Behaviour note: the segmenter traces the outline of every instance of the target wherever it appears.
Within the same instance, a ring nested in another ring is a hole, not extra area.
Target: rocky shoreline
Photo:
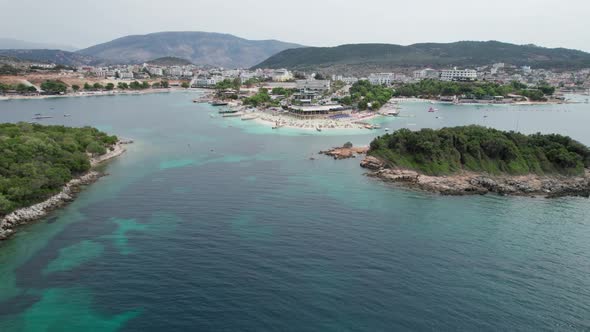
[[[106,174],[93,170],[85,174],[70,181],[65,185],[61,191],[42,202],[28,207],[19,209],[3,217],[0,221],[0,241],[7,239],[14,234],[18,226],[40,219],[46,216],[51,212],[65,205],[74,200],[77,195],[81,190],[83,186],[91,184],[95,182]],[[110,148],[108,152],[101,156],[95,157],[90,160],[92,168],[96,166],[123,154],[126,150],[123,145],[132,143],[132,141],[120,141]]]
[[[367,175],[387,182],[398,183],[411,188],[447,195],[459,196],[464,195],[484,195],[490,193],[501,195],[540,197],[553,198],[573,196],[590,198],[590,170],[586,169],[584,175],[573,177],[555,175],[551,176],[538,175],[532,174],[519,176],[503,175],[492,175],[465,171],[454,175],[444,176],[430,176],[411,170],[387,167],[386,163],[374,156],[367,156],[361,163],[361,167],[368,169]]]
[[[361,155],[366,154],[369,148],[367,147],[353,147],[352,144],[350,146],[336,147],[329,150],[324,151],[320,151],[319,154],[330,156],[337,160],[353,158],[356,158],[357,155]]]

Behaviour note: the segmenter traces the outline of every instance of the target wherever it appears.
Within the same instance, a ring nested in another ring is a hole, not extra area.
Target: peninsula
[[[94,128],[71,128],[60,126],[44,126],[36,124],[19,123],[17,124],[0,124],[0,149],[3,153],[0,157],[0,241],[13,234],[17,226],[43,217],[48,213],[72,200],[78,191],[80,186],[92,183],[103,175],[92,168],[98,164],[122,154],[125,150],[121,141],[115,136],[110,136]]]
[[[505,195],[518,195],[556,197],[569,196],[590,197],[590,149],[569,137],[555,134],[546,135],[542,134],[526,135],[514,132],[506,132],[478,126],[464,126],[437,130],[425,129],[415,132],[404,129],[377,138],[371,142],[369,151],[361,166],[371,170],[368,175],[392,182],[400,183],[428,191],[449,195],[458,195],[494,193]]]

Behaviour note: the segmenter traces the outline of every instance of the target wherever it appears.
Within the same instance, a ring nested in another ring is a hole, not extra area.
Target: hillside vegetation
[[[477,99],[488,98],[496,96],[501,96],[506,97],[511,94],[515,94],[527,97],[532,100],[537,101],[541,101],[545,99],[545,95],[553,95],[556,89],[546,83],[542,83],[534,88],[530,88],[526,85],[515,81],[508,84],[500,84],[488,82],[447,82],[429,79],[414,83],[401,84],[395,87],[394,96],[412,97],[419,96],[430,98],[441,96],[450,96],[461,95]]]
[[[69,66],[97,65],[103,63],[103,61],[94,57],[66,51],[59,50],[39,49],[15,49],[1,50],[0,48],[0,57],[16,58],[22,60],[44,63],[51,63]]]
[[[552,174],[575,175],[583,174],[585,168],[590,167],[590,149],[569,137],[555,134],[546,135],[542,134],[526,135],[514,132],[508,132],[477,126],[462,126],[464,127],[444,128],[439,130],[425,129],[415,132],[404,129],[377,138],[371,142],[369,154],[385,161],[391,166],[412,169],[428,175],[442,175],[464,170],[494,174],[504,174],[519,175],[532,173],[537,174]]]
[[[60,190],[64,185],[74,177],[88,171],[91,167],[89,154],[101,155],[106,153],[109,146],[117,142],[117,137],[108,135],[93,128],[69,128],[61,126],[43,126],[35,124],[20,123],[16,124],[0,124],[0,190],[0,216],[5,215],[16,209],[43,201]]]
[[[531,45],[517,45],[493,41],[483,42],[464,41],[452,43],[427,43],[405,46],[385,44],[354,44],[335,47],[307,47],[286,50],[275,55],[254,67],[257,68],[287,68],[295,70],[321,70],[329,73],[333,69],[342,73],[362,73],[386,71],[402,67],[448,67],[452,66],[467,67],[486,65],[498,62],[502,62],[515,65],[528,65],[538,68],[572,69],[590,67],[590,54],[580,51],[561,48],[550,49]]]
[[[165,66],[182,66],[191,65],[192,63],[188,60],[176,57],[168,56],[170,57],[163,57],[148,61],[147,63],[152,65]]]
[[[279,52],[289,48],[300,47],[300,45],[273,40],[266,40],[258,41],[248,40],[227,34],[200,32],[161,32],[144,35],[127,36],[115,40],[78,51],[77,54],[103,59],[111,63],[125,64],[130,63],[141,63],[163,57],[174,57],[186,59],[197,65],[206,65],[221,66],[230,68],[239,67],[250,67]]]

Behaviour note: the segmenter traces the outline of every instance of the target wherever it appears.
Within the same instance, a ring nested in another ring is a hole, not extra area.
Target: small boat
[[[242,116],[241,120],[244,121],[254,120],[258,118],[258,116],[256,115],[246,115]]]
[[[228,102],[216,101],[212,101],[214,102],[209,103],[213,106],[219,107],[220,106],[227,106],[228,104]]]
[[[64,114],[64,117],[71,117],[71,114]]]
[[[273,129],[278,129],[284,126],[284,125],[278,122],[275,124],[276,125],[271,128]]]
[[[51,116],[36,116],[31,119],[37,120],[44,119],[54,118]]]
[[[387,133],[390,129],[389,128],[385,128],[385,130]]]
[[[226,118],[229,117],[240,117],[244,114],[239,112],[235,112],[233,113],[227,113],[222,115],[222,117]]]
[[[431,107],[428,111],[428,112],[432,112],[430,113],[435,112],[435,109]]]
[[[231,109],[229,110],[220,111],[217,113],[222,114],[229,114],[236,113],[239,111],[235,110],[231,110]]]
[[[399,110],[395,110],[387,112],[387,115],[392,116],[398,116],[400,112]]]
[[[37,114],[34,114],[34,116],[40,116],[43,114],[39,113],[35,113]]]
[[[316,127],[316,131],[320,132],[323,130],[319,127],[320,126]]]

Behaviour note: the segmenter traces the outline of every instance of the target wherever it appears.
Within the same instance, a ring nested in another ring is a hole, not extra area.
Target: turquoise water
[[[445,197],[393,187],[365,176],[356,159],[337,161],[316,155],[318,151],[350,141],[362,146],[384,131],[316,132],[283,128],[277,131],[246,120],[211,118],[214,107],[193,104],[194,92],[155,95],[77,98],[0,102],[0,121],[29,121],[36,112],[55,116],[44,123],[77,126],[90,125],[136,141],[126,154],[105,167],[109,175],[85,190],[75,202],[41,221],[21,228],[13,238],[0,244],[0,331],[370,331],[417,330],[590,330],[590,200],[574,198],[553,200],[489,196],[481,197]],[[427,113],[428,103],[406,103],[400,117],[374,120],[389,129],[453,126],[472,123],[528,132],[562,132],[590,145],[590,107],[585,104],[541,106],[437,106],[439,113]]]

